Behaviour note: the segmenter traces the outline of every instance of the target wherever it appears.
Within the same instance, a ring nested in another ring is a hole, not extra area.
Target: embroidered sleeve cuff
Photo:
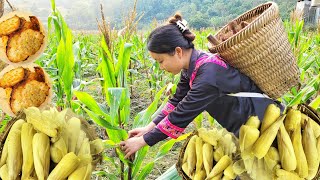
[[[162,113],[167,116],[167,115],[173,111],[175,107],[175,106],[168,102],[164,107],[162,110]]]
[[[169,121],[168,116],[164,118],[157,126],[158,129],[163,133],[170,137],[175,139],[177,138],[183,133],[184,129],[174,125]]]
[[[164,134],[156,127],[154,129],[147,133],[143,135],[143,137],[146,143],[150,146],[152,146],[161,141],[167,138],[168,136]]]

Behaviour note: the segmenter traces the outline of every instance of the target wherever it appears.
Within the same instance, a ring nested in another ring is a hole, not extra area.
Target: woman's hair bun
[[[168,23],[171,24],[176,24],[178,20],[179,22],[179,20],[182,21],[182,15],[178,12],[176,13],[175,14],[175,15],[169,18]]]

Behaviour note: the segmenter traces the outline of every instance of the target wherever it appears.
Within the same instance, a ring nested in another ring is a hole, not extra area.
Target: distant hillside
[[[223,25],[230,20],[236,17],[246,11],[262,3],[267,2],[266,0],[138,0],[137,10],[139,14],[144,14],[139,24],[139,28],[148,27],[153,19],[164,20],[173,15],[176,11],[180,11],[185,18],[193,28],[212,27],[218,27]],[[133,7],[133,0],[82,0],[78,1],[64,0],[56,0],[56,5],[58,9],[64,16],[68,24],[72,29],[83,30],[93,30],[97,29],[96,18],[100,18],[100,3],[103,4],[105,15],[112,24],[117,28],[122,28],[123,17],[125,17]],[[35,1],[27,0],[9,0],[14,6],[20,10],[30,11],[41,18],[42,21],[46,21],[51,11],[51,7],[50,0],[39,0]],[[290,12],[295,8],[296,1],[290,0],[273,0],[278,3],[283,19],[289,18]],[[8,12],[8,5],[6,4],[6,12]]]

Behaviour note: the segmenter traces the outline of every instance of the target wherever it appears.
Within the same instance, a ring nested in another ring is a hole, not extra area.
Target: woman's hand
[[[139,137],[143,135],[152,130],[155,126],[156,125],[152,122],[150,123],[148,123],[150,124],[144,127],[132,129],[132,130],[128,132],[129,134],[129,138],[134,137]]]
[[[125,158],[127,159],[141,148],[146,145],[147,145],[143,137],[144,136],[138,136],[130,138],[125,141],[120,142],[121,149],[124,153],[125,151]]]

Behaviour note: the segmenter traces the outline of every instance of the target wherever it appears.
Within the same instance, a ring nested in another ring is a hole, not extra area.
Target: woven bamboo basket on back
[[[279,10],[277,4],[273,2],[268,2],[257,7],[241,15],[237,18],[233,20],[239,24],[244,21],[249,22],[249,24],[238,32],[223,42],[215,45],[209,42],[209,50],[213,53],[217,53],[228,63],[232,66],[238,69],[253,80],[260,89],[272,98],[278,98],[288,91],[291,87],[296,86],[299,82],[299,70],[289,42],[286,32],[279,14]],[[217,39],[228,30],[228,25],[226,25],[213,36]]]

